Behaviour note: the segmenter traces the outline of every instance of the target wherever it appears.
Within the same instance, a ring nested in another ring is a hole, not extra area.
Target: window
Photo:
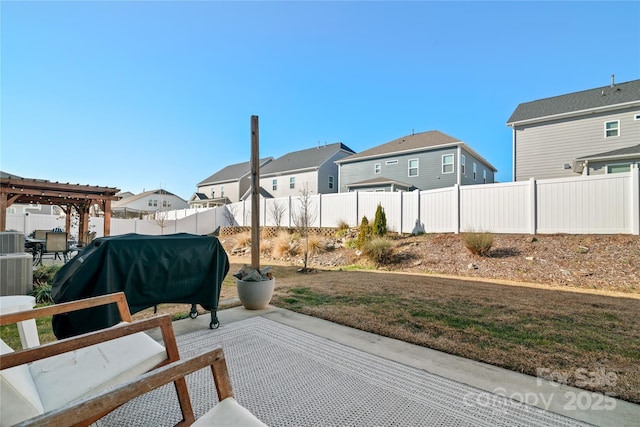
[[[290,177],[290,189],[294,189],[295,187],[295,177]]]
[[[277,179],[273,179],[272,182],[272,190],[275,191],[277,190]]]
[[[486,184],[487,182],[487,174],[486,170],[483,170],[483,183]]]
[[[408,161],[408,176],[410,177],[414,176],[418,176],[418,171],[419,163],[418,159],[411,159],[409,160]]]
[[[387,165],[394,165],[398,164],[398,160],[388,160],[384,163]]]
[[[466,161],[466,158],[464,154],[462,156],[461,154],[460,172],[463,175],[467,174],[466,173],[465,165]]]
[[[221,186],[220,191],[220,197],[224,197],[224,186]]]
[[[374,174],[380,174],[381,172],[381,165],[380,163],[376,163],[374,166]]]
[[[473,166],[473,180],[475,181],[477,178],[477,164],[474,162],[472,166]]]
[[[444,174],[449,173],[453,173],[454,171],[454,156],[453,154],[449,154],[447,155],[443,155],[442,158],[442,173]]]
[[[615,121],[605,122],[605,138],[615,137],[619,136],[619,120]]]
[[[162,202],[162,206],[163,208],[167,208],[171,207],[171,202],[167,200],[163,200]]]
[[[630,172],[631,168],[631,164],[616,164],[614,165],[607,165],[606,168],[607,174],[611,173],[615,173]]]
[[[329,189],[333,189],[334,187],[334,177],[332,176],[328,176],[328,187]]]
[[[634,120],[639,121],[640,121],[640,114],[636,114],[634,117]]]
[[[158,201],[155,199],[149,199],[148,204],[149,207],[157,207],[158,205]]]

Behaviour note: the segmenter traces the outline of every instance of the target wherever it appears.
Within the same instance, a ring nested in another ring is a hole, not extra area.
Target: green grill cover
[[[51,294],[55,303],[62,303],[121,291],[125,293],[132,314],[162,303],[174,303],[199,304],[206,310],[211,311],[211,327],[217,323],[217,311],[222,283],[229,270],[229,262],[226,252],[216,237],[181,233],[169,235],[155,236],[130,234],[96,239],[61,268],[55,276]],[[54,316],[53,323],[54,333],[59,339],[105,328],[117,324],[120,320],[115,304]]]

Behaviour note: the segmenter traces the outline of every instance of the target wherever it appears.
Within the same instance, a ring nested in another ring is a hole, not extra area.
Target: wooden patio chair
[[[210,366],[219,402],[201,417],[195,420],[191,403],[187,393],[186,399],[180,403],[183,420],[176,425],[180,426],[235,427],[266,427],[266,425],[235,400],[224,354],[222,348],[218,347],[196,356],[175,362],[142,375],[136,378],[93,396],[82,399],[43,415],[28,420],[20,426],[62,426],[69,425],[69,419],[95,419],[97,414],[107,413],[139,396],[172,382],[178,387],[177,381],[184,381],[185,376]]]
[[[125,294],[118,293],[7,314],[0,316],[0,326],[37,318],[61,314],[107,304],[116,304],[122,322],[116,326],[34,347],[15,351],[0,339],[0,425],[11,425],[22,422],[29,423],[32,418],[49,414],[69,404],[95,395],[106,389],[123,383],[159,367],[180,360],[170,316],[165,315],[137,321],[132,321]],[[87,417],[75,415],[56,425],[89,425],[115,407],[103,410],[97,410]],[[190,406],[186,382],[184,378],[174,381],[181,406]],[[160,328],[163,345],[153,339],[143,331]]]

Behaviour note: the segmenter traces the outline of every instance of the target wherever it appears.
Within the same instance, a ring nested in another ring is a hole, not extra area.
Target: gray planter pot
[[[251,310],[264,309],[270,302],[273,294],[275,283],[275,277],[274,279],[263,281],[245,281],[238,279],[236,281],[238,296],[243,306],[247,309]]]

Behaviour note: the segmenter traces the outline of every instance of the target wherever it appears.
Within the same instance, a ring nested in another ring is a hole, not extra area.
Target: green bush
[[[487,256],[493,244],[494,237],[491,233],[485,232],[474,232],[470,233],[464,233],[464,242],[466,247],[469,251],[475,255],[483,256]]]
[[[383,208],[382,208],[381,204],[378,204],[375,216],[373,227],[373,236],[382,236],[386,235],[387,231],[387,226],[386,215]]]
[[[53,301],[51,294],[51,289],[55,275],[61,267],[60,265],[50,264],[52,265],[40,265],[33,271],[33,287],[32,296],[34,296],[38,304],[52,303]]]
[[[371,261],[378,265],[382,265],[390,263],[393,258],[393,250],[392,243],[387,239],[378,237],[370,240],[363,245],[363,254]]]
[[[357,239],[356,246],[358,249],[362,249],[366,243],[368,241],[371,239],[372,229],[366,216],[363,216],[360,226],[359,233]]]

